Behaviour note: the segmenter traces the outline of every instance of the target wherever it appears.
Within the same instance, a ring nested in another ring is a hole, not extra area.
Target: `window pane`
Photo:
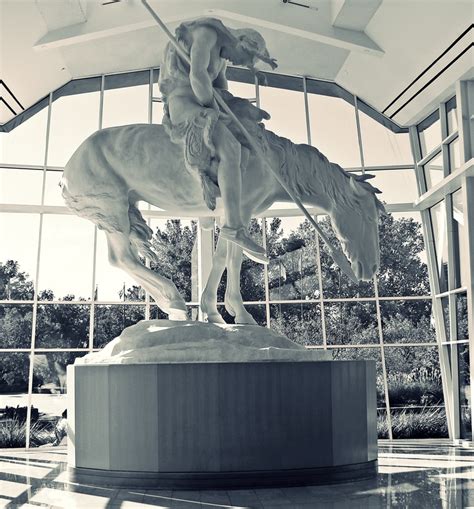
[[[98,231],[97,236],[96,273],[95,301],[107,301],[118,302],[126,300],[129,297],[139,294],[141,300],[145,299],[143,290],[133,290],[135,287],[140,288],[135,280],[124,271],[111,265],[108,258],[108,251],[105,233],[102,231]]]
[[[45,215],[43,219],[43,226],[39,282],[39,298],[44,301],[53,298],[57,300],[70,300],[71,295],[76,299],[91,299],[93,250],[93,236],[94,228],[92,223],[80,217],[65,215]]]
[[[449,302],[449,297],[441,297],[441,301],[442,315],[445,328],[446,335],[447,341],[456,339],[451,337],[450,321]]]
[[[376,364],[376,379],[377,401],[377,424],[378,438],[389,438],[386,404],[385,399],[384,389],[383,372],[381,360],[381,353],[379,347],[373,347],[371,348],[349,348],[331,349],[331,352],[333,352],[334,360],[375,360]]]
[[[152,104],[152,122],[155,124],[162,124],[163,116],[164,113],[163,108],[163,103],[154,101]]]
[[[440,152],[437,156],[432,159],[423,167],[426,185],[428,190],[443,180],[444,176],[443,163],[442,153]]]
[[[368,171],[376,177],[369,182],[375,187],[379,189],[383,193],[377,197],[388,204],[399,203],[412,203],[418,196],[416,176],[413,168],[408,170],[386,170]]]
[[[374,290],[373,281],[355,283],[344,274],[334,262],[332,258],[329,254],[328,249],[319,238],[320,246],[321,272],[323,291],[323,296],[325,299],[330,298],[368,297],[374,297]],[[327,234],[334,245],[339,245],[332,230],[329,225],[328,218],[318,219],[318,223]]]
[[[439,111],[436,111],[433,117],[435,121],[426,127],[422,125],[418,127],[420,141],[422,153],[422,157],[426,156],[429,153],[437,146],[441,144],[442,139],[441,134],[441,125],[439,117]]]
[[[42,110],[18,126],[8,133],[0,133],[0,154],[4,153],[0,162],[29,165],[44,165],[45,150],[46,132],[48,109],[47,107]]]
[[[459,385],[460,412],[461,416],[461,436],[464,438],[471,439],[472,435],[471,412],[470,370],[469,349],[469,345],[465,344],[458,346]]]
[[[29,353],[0,353],[0,412],[3,416],[0,420],[0,449],[5,448],[16,448],[25,447],[26,443],[26,425],[29,359]],[[38,418],[37,413],[33,409],[32,418]]]
[[[145,318],[145,305],[95,305],[95,312],[94,335],[94,348],[101,348],[111,341],[116,337],[120,335],[125,328],[136,323]]]
[[[307,220],[302,221],[301,218],[288,218],[275,219],[268,225],[267,232],[267,249],[270,253],[271,259],[268,269],[270,300],[315,299],[320,298],[317,262],[317,254],[316,233]],[[275,229],[279,223],[279,231]]]
[[[459,138],[456,138],[456,140],[449,144],[448,148],[449,152],[450,166],[450,171],[451,173],[455,171],[461,167],[460,153],[460,149]]]
[[[0,273],[4,287],[0,291],[1,299],[29,300],[33,298],[33,286],[35,278],[39,227],[39,214],[11,213],[0,213]]]
[[[431,314],[431,301],[419,300],[415,301],[380,301],[380,308],[382,317],[383,335],[384,343],[411,343],[436,342],[435,332]]]
[[[410,147],[409,134],[405,133],[396,134],[391,131],[361,111],[359,113],[364,155],[364,162],[366,166],[408,164],[413,164],[413,158]]]
[[[191,301],[192,279],[192,254],[197,232],[197,223],[194,221],[175,219],[177,220],[151,220],[150,225],[154,232],[153,247],[157,255],[157,259],[151,265],[152,269],[162,276],[166,277],[172,280],[183,298],[187,302]]]
[[[457,340],[464,340],[469,339],[468,319],[467,304],[467,293],[461,293],[459,294],[455,294],[454,297],[456,301],[457,332]]]
[[[61,189],[59,185],[62,177],[62,171],[47,171],[46,174],[45,191],[44,204],[47,205],[66,206],[63,198],[61,193]]]
[[[322,345],[323,343],[320,304],[276,304],[270,306],[271,328],[295,342],[307,346],[312,345]]]
[[[143,85],[107,90],[107,78],[106,76],[105,83],[103,123],[103,127],[118,126],[137,123],[148,123],[149,85]]]
[[[60,97],[52,103],[50,137],[49,136],[48,158],[47,162],[49,166],[64,166],[68,161],[74,152],[87,137],[98,129],[100,92],[87,93]]]
[[[429,279],[420,214],[414,212],[409,214],[403,213],[390,214],[381,217],[379,225],[381,264],[378,275],[379,295],[383,297],[422,295],[430,295]]]
[[[387,369],[387,378],[392,418],[392,426],[394,439],[429,438],[448,438],[447,425],[437,347],[385,347],[385,358]]]
[[[13,304],[11,305],[0,305],[0,348],[30,348],[31,342],[32,323],[33,305],[21,305]]]
[[[43,178],[43,170],[6,169],[0,169],[0,203],[11,204],[37,205],[41,204],[41,198]]]
[[[34,357],[33,374],[33,382],[32,405],[39,410],[38,420],[32,423],[30,434],[30,446],[35,447],[48,444],[53,445],[57,439],[61,440],[61,435],[57,436],[55,432],[55,427],[67,408],[67,382],[66,371],[67,365],[73,364],[75,359],[86,354],[74,352],[53,352],[42,354],[36,353]]]
[[[43,304],[38,305],[36,329],[36,348],[88,348],[89,341],[90,305],[58,304]]]
[[[435,247],[437,262],[437,271],[440,282],[440,291],[443,292],[448,290],[448,257],[447,234],[447,223],[445,205],[445,200],[432,207],[430,211],[432,222]]]
[[[343,100],[338,98],[312,94],[308,94],[308,98],[310,119],[312,143],[319,150],[332,162],[336,163],[344,167],[360,167],[361,163],[357,132],[356,128],[354,107]]]
[[[379,342],[377,323],[376,307],[374,302],[339,302],[335,303],[325,303],[325,314],[327,341],[328,345],[374,344]]]
[[[455,272],[455,282],[456,288],[468,285],[469,268],[467,256],[468,256],[467,235],[468,235],[465,226],[465,219],[463,198],[461,189],[452,194],[453,234]]]
[[[260,100],[260,107],[266,111],[271,115],[271,119],[264,121],[266,128],[278,135],[286,137],[295,143],[307,143],[307,134],[305,118],[304,99],[303,93],[289,90],[285,90],[271,87],[259,86]]]
[[[452,133],[458,129],[457,114],[456,96],[455,96],[447,102],[446,106],[447,114],[447,118],[448,134]]]
[[[256,86],[253,84],[239,82],[233,81],[228,81],[228,88],[229,92],[233,94],[234,96],[243,98],[251,100],[256,100]],[[260,94],[263,88],[264,87],[260,87]]]

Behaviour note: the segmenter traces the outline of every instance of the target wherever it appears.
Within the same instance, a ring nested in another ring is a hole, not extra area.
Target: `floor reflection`
[[[29,451],[19,450],[0,450],[0,508],[36,507],[101,509],[106,508],[139,509],[151,508],[190,509],[247,508],[266,509],[275,507],[280,509],[319,508],[341,509],[346,508],[433,508],[452,509],[474,507],[474,448],[455,446],[446,440],[402,440],[394,442],[379,441],[379,474],[376,479],[328,486],[316,486],[278,489],[183,491],[159,490],[116,490],[71,483],[68,478],[66,450],[61,448],[50,449],[44,448]]]

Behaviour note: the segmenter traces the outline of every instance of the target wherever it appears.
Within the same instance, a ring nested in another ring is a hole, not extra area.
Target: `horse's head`
[[[381,192],[367,182],[373,175],[365,174],[357,177],[349,176],[347,188],[343,190],[344,196],[335,202],[331,211],[331,222],[345,254],[350,261],[353,272],[359,280],[370,280],[378,270],[380,263],[378,221],[380,212],[386,213],[384,207],[375,194]]]

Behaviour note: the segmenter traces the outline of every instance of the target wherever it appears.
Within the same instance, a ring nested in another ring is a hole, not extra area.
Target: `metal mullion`
[[[271,328],[271,322],[270,303],[269,280],[268,268],[268,264],[264,264],[264,276],[265,298],[265,304],[266,320],[267,328]],[[266,218],[262,218],[262,237],[263,247],[266,251],[267,247],[266,222]]]
[[[440,299],[432,299],[432,310],[435,320],[435,326],[442,379],[442,385],[445,402],[449,436],[453,439],[453,421],[455,413],[451,396],[452,376],[448,357],[441,344],[446,341],[446,331],[442,307]],[[427,256],[430,285],[432,295],[440,293],[439,280],[437,269],[437,264],[431,217],[428,209],[420,211],[422,221],[423,235]],[[421,159],[421,149],[418,131],[414,125],[410,129],[410,142],[415,162]],[[419,192],[426,192],[426,183],[421,165],[416,163],[417,177]]]
[[[456,139],[457,139],[459,135],[459,131],[457,130],[452,133],[448,135],[443,139],[442,144],[443,145],[448,145]]]
[[[469,345],[469,360],[471,368],[470,373],[470,386],[473,387],[474,381],[474,371],[472,367],[474,364],[474,278],[473,274],[474,268],[474,178],[464,176],[462,180],[462,196],[464,204],[464,210],[466,237],[467,259],[469,271],[467,269],[467,301],[468,323]],[[456,84],[456,95],[458,122],[459,138],[459,145],[461,164],[467,163],[474,156],[474,129],[472,125],[472,120],[474,113],[474,107],[472,97],[474,93],[474,80],[459,80]],[[474,394],[471,390],[470,398],[471,414],[471,432],[472,430],[474,415]]]
[[[354,106],[356,125],[358,141],[360,157],[362,174],[366,173],[365,172],[365,165],[363,147],[362,136],[361,132],[360,119],[358,104],[358,99],[356,95],[354,95]]]
[[[443,141],[448,135],[447,117],[446,108],[446,103],[441,103],[439,108],[439,112],[441,127],[441,133]],[[446,144],[442,142],[441,145],[443,164],[443,177],[448,176],[450,172],[449,163],[449,159],[448,148]]]
[[[153,123],[153,78],[154,70],[152,67],[149,72],[149,86],[148,109],[148,123],[151,124]],[[150,296],[147,290],[145,288],[145,320],[150,320]],[[145,265],[149,270],[151,267],[151,263],[147,256],[145,258]],[[149,216],[146,221],[148,226],[151,227],[151,219]],[[148,210],[152,210],[150,204],[148,204]]]
[[[93,249],[93,263],[92,270],[91,293],[91,301],[89,321],[89,351],[92,352],[93,350],[95,330],[96,286],[97,255],[97,241],[98,229],[96,225],[94,226]],[[105,86],[105,76],[102,74],[101,79],[100,93],[99,100],[99,106],[98,129],[101,130],[103,125],[104,96]]]
[[[455,295],[455,294],[467,292],[467,287],[458,287],[460,288],[455,288],[452,290],[450,290],[437,294],[434,295],[434,298],[437,299],[451,295]]]
[[[88,347],[84,347],[86,348],[39,348],[35,349],[35,352],[43,353],[54,352],[80,352],[89,353],[90,351]]]
[[[318,276],[319,298],[321,318],[322,330],[323,347],[327,350],[327,335],[325,315],[325,301],[323,298],[322,268],[320,253],[319,235],[316,231],[316,259],[318,271]],[[317,219],[315,216],[315,220]]]
[[[382,371],[384,379],[384,389],[386,405],[388,428],[389,439],[393,441],[393,435],[391,413],[388,384],[387,372],[384,347],[383,334],[382,320],[381,316],[380,303],[378,297],[379,294],[378,289],[378,280],[377,276],[374,276],[373,279],[376,307],[377,324],[381,357]]]
[[[325,350],[327,347],[327,336],[325,314],[325,308],[323,298],[323,290],[322,277],[320,253],[319,238],[319,234],[314,231],[316,244],[316,265],[318,272],[319,304],[321,320],[321,326],[323,345]],[[312,145],[311,126],[308,95],[307,90],[307,78],[303,76],[303,89],[304,97],[305,117],[307,136],[307,141],[308,145]],[[317,221],[317,216],[313,216],[315,221]]]
[[[32,395],[34,368],[34,357],[36,338],[36,331],[38,307],[39,277],[40,263],[42,242],[43,222],[43,215],[40,211],[38,238],[38,243],[36,263],[36,268],[32,317],[32,326],[30,352],[30,359],[28,385],[27,406],[26,425],[25,448],[30,449],[31,413]],[[52,91],[49,95],[48,112],[47,116],[45,148],[43,170],[43,178],[41,196],[41,205],[44,206],[44,201],[46,185],[46,178],[48,155],[50,134],[51,122],[52,98]]]
[[[467,247],[468,264],[469,270],[467,270],[467,300],[468,322],[469,347],[470,375],[470,382],[472,388],[474,383],[474,369],[471,368],[474,364],[474,275],[473,277],[474,264],[474,177],[463,177],[462,193],[465,210],[465,221],[467,236]],[[471,419],[474,418],[474,395],[471,390]]]
[[[264,264],[264,276],[265,298],[266,327],[271,329],[271,321],[270,300],[269,283],[269,279],[268,264]],[[262,217],[262,237],[263,247],[266,251],[267,247],[266,222],[266,217]],[[257,77],[255,77],[254,84],[255,88],[256,106],[260,109],[260,96],[259,85]]]
[[[457,340],[457,323],[456,296],[451,292],[455,287],[455,261],[454,250],[453,227],[452,200],[452,195],[448,194],[445,198],[445,209],[447,229],[448,259],[448,287],[449,291],[448,300],[449,326],[449,337],[450,341]],[[458,344],[452,344],[449,352],[445,355],[450,357],[451,377],[451,391],[453,414],[453,438],[458,439],[460,435],[461,424],[460,419],[459,392],[458,361]],[[445,157],[447,153],[446,147],[443,146],[444,165],[446,163]],[[445,118],[445,107],[439,111],[444,115],[440,118]],[[442,129],[447,130],[446,122],[442,123]],[[445,166],[443,174],[447,174]],[[449,159],[447,163],[449,166]],[[442,307],[442,300],[440,302]]]
[[[457,339],[459,340],[448,341],[441,344],[444,346],[448,346],[454,344],[467,344],[469,343],[469,339]]]
[[[31,348],[0,348],[0,354],[3,353],[29,353],[31,352]]]
[[[365,349],[380,349],[380,344],[376,343],[370,344],[350,344],[331,344],[327,345],[327,349],[358,349],[356,348]],[[435,342],[425,343],[415,343],[395,343],[385,344],[384,346],[389,349],[393,347],[393,348],[406,347],[434,347],[439,345]],[[305,345],[305,348],[310,349],[325,349],[322,345]]]
[[[311,132],[310,118],[309,109],[309,104],[307,90],[307,79],[304,75],[303,78],[303,89],[304,99],[305,117],[307,136],[307,141],[308,145],[312,145]]]
[[[418,164],[419,166],[423,166],[425,165],[441,153],[442,149],[442,145],[439,145],[435,148],[428,154],[422,158],[418,160]]]

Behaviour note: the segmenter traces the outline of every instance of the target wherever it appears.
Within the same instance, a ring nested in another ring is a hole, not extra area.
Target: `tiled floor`
[[[327,486],[292,488],[219,491],[118,490],[86,486],[69,482],[66,467],[66,450],[62,448],[36,450],[28,452],[21,450],[0,450],[0,507],[11,508],[33,508],[44,507],[73,509],[77,507],[90,509],[101,508],[148,509],[155,507],[178,509],[256,508],[262,509],[343,508],[444,508],[474,508],[474,449],[453,446],[446,441],[401,441],[393,442],[381,441],[379,452],[379,477],[373,480]]]

